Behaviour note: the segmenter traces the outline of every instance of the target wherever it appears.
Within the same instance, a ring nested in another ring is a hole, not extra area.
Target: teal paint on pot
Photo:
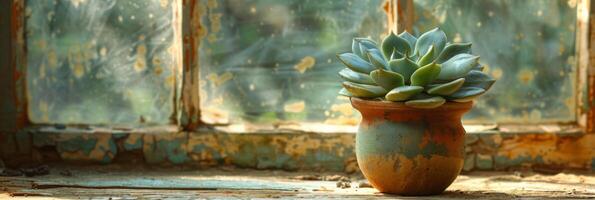
[[[381,154],[385,155],[402,154],[409,158],[413,158],[419,155],[428,158],[433,155],[442,155],[446,156],[448,152],[447,148],[442,144],[436,143],[427,143],[426,145],[422,145],[424,134],[431,134],[428,127],[432,125],[427,123],[413,121],[411,122],[394,122],[387,120],[384,121],[376,120],[367,125],[360,126],[356,138],[356,154]]]
[[[461,122],[461,116],[471,108],[472,102],[462,103],[448,102],[438,108],[428,109],[420,109],[408,107],[402,103],[379,101],[371,101],[355,98],[351,98],[352,105],[362,114],[362,120],[356,136],[356,155],[358,164],[363,174],[375,188],[382,192],[404,195],[430,195],[442,193],[454,180],[463,168],[464,160],[465,131]]]

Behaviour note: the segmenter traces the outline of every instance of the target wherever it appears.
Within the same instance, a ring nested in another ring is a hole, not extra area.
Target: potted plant
[[[483,94],[491,87],[495,80],[482,71],[484,67],[479,64],[479,57],[471,54],[471,43],[448,43],[446,35],[442,30],[436,28],[423,34],[417,38],[405,31],[398,35],[391,33],[379,44],[369,38],[354,38],[351,52],[336,55],[348,67],[340,71],[339,75],[344,81],[340,94],[350,97],[353,107],[360,111],[362,118],[356,137],[356,156],[361,171],[374,187],[382,192],[404,195],[430,195],[442,193],[454,180],[462,168],[464,160],[464,129],[461,122],[462,115],[471,109],[473,99]]]

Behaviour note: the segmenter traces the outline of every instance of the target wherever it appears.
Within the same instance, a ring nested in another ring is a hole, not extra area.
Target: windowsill
[[[357,169],[354,150],[356,127],[352,126],[343,127],[343,132],[313,126],[308,129],[298,125],[266,130],[237,131],[205,127],[195,131],[183,131],[174,126],[140,128],[127,130],[103,128],[96,128],[37,126],[13,134],[0,132],[0,138],[5,138],[0,154],[7,155],[15,155],[19,153],[27,155],[44,148],[51,149],[55,153],[47,156],[61,160],[105,163],[118,162],[130,163],[129,159],[138,159],[149,164],[195,164],[201,166],[219,165],[224,163],[253,168],[294,169],[322,169],[332,171],[353,171]],[[582,128],[570,125],[534,125],[530,126],[510,125],[471,125],[465,127],[468,133],[465,139],[465,171],[477,169],[486,170],[502,170],[525,166],[545,166],[557,169],[592,169],[593,158],[590,146],[595,138],[590,134],[585,133]],[[36,158],[32,155],[17,157],[5,157],[5,161]]]
[[[185,199],[202,198],[261,198],[352,199],[381,199],[402,197],[380,193],[367,182],[361,174],[325,173],[307,171],[293,172],[270,170],[253,170],[228,167],[195,170],[189,169],[169,169],[151,168],[141,165],[73,166],[50,165],[50,174],[32,177],[0,177],[0,183],[10,186],[0,193],[0,198],[8,198],[12,196],[29,196],[61,198],[97,198],[156,198],[181,198]],[[433,199],[495,199],[528,198],[544,199],[555,198],[587,198],[595,192],[589,187],[595,183],[595,179],[589,174],[580,174],[562,173],[555,175],[545,175],[524,171],[515,172],[476,172],[459,175],[452,185],[442,194],[430,198]]]
[[[203,133],[213,133],[211,132],[234,134],[278,134],[282,133],[289,134],[300,134],[304,133],[323,134],[356,134],[358,126],[349,125],[331,125],[319,123],[297,123],[289,124],[263,125],[249,125],[241,124],[225,126],[220,126],[204,127],[192,132]],[[489,124],[481,125],[475,124],[470,125],[464,125],[467,134],[536,134],[543,133],[569,135],[580,135],[585,134],[584,128],[578,126],[573,124],[551,124],[529,125],[524,125],[502,124],[503,125]],[[71,126],[36,125],[26,129],[29,131],[44,133],[74,133],[87,134],[102,133],[125,134],[131,133],[138,134],[163,134],[181,132],[180,128],[174,125],[140,127],[134,128],[112,128],[104,126],[87,126],[89,127]]]

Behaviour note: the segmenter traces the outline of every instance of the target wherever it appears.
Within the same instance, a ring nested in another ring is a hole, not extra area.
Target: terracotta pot
[[[351,103],[363,116],[356,137],[356,151],[357,161],[362,172],[372,185],[381,192],[403,195],[432,195],[442,193],[454,180],[461,171],[464,161],[464,137],[465,131],[461,122],[461,116],[472,108],[472,102],[462,103],[448,102],[438,108],[430,109],[418,109],[409,107],[402,103],[363,100],[358,98],[351,98]]]

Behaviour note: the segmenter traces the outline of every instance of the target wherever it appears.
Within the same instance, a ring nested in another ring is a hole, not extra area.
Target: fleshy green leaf
[[[461,88],[465,82],[465,78],[460,78],[453,81],[447,83],[432,85],[429,86],[430,90],[427,90],[428,94],[435,95],[448,95],[452,94]]]
[[[345,80],[351,82],[364,84],[373,85],[375,84],[374,80],[367,74],[359,73],[347,68],[343,68],[339,73],[339,76]]]
[[[483,72],[483,71],[485,67],[485,66],[479,63],[471,69],[473,70],[471,71],[478,71]]]
[[[341,54],[338,54],[337,57],[349,68],[354,71],[362,73],[369,74],[372,70],[376,69],[372,65],[355,54],[351,53],[345,53]]]
[[[493,78],[486,74],[480,71],[472,70],[465,76],[466,82],[462,85],[465,87],[475,87],[482,88],[487,91],[495,82]]]
[[[389,60],[393,60],[404,57],[405,56],[397,51],[394,51],[390,58],[387,59]]]
[[[407,41],[399,37],[392,32],[388,35],[388,36],[383,39],[381,46],[382,52],[386,58],[391,58],[391,55],[393,55],[393,52],[396,51],[402,54],[405,54],[412,51]]]
[[[345,89],[351,94],[355,97],[371,98],[380,97],[384,96],[385,95],[387,91],[381,87],[379,86],[375,86],[362,84],[347,82],[343,82],[342,84]]]
[[[441,66],[435,63],[431,63],[418,69],[412,74],[411,79],[411,85],[416,86],[424,86],[430,83],[436,79],[440,73],[441,71]]]
[[[373,40],[366,38],[360,38],[358,40],[360,44],[360,51],[363,55],[361,56],[365,59],[363,60],[369,61],[369,59],[367,55],[365,54],[371,49],[378,49],[377,45],[376,44]]]
[[[385,98],[389,101],[402,101],[410,99],[413,96],[421,92],[424,88],[420,86],[401,86],[393,89],[386,94]]]
[[[462,87],[456,92],[448,96],[448,99],[457,102],[466,102],[470,101],[484,93],[487,91],[482,88],[474,87]]]
[[[441,29],[437,28],[434,29],[429,31],[421,35],[418,39],[416,43],[415,49],[415,53],[419,53],[419,55],[425,55],[431,45],[434,45],[435,55],[439,55],[445,47],[447,39],[446,35]]]
[[[369,38],[355,38],[356,41],[362,45],[366,46],[368,48],[377,48],[377,43],[373,40]]]
[[[352,53],[353,53],[358,56],[361,57],[363,57],[363,55],[360,49],[359,42],[354,38],[352,41]]]
[[[391,70],[402,75],[405,81],[406,84],[410,83],[411,76],[419,67],[418,65],[406,56],[400,59],[390,61],[389,64]]]
[[[426,109],[430,109],[438,107],[444,104],[445,103],[445,99],[443,97],[437,96],[435,97],[433,97],[424,99],[410,100],[405,102],[405,106],[406,105],[410,107]]]
[[[340,95],[348,97],[353,97],[353,95],[348,91],[344,88],[340,88],[342,89],[337,93]]]
[[[410,48],[412,51],[409,52],[409,54],[413,54],[413,51],[414,50],[417,39],[417,38],[406,31],[403,31],[400,35],[399,33],[399,37],[405,40],[406,40],[410,47]]]
[[[452,44],[447,44],[443,51],[441,52],[436,61],[440,64],[459,54],[464,54],[462,53],[470,54],[471,52],[471,43],[456,43]]]
[[[380,69],[388,69],[388,64],[381,52],[377,49],[369,49],[367,53],[368,59],[369,57],[370,62],[375,68]]]
[[[418,64],[420,66],[424,66],[432,62],[434,58],[434,54],[435,52],[434,47],[435,46],[431,45],[425,55],[424,55],[419,59]]]
[[[458,54],[442,64],[442,69],[438,77],[439,80],[452,80],[466,76],[469,71],[478,63],[479,56],[475,56],[470,54]]]
[[[403,76],[397,73],[380,69],[378,69],[371,72],[370,75],[377,85],[378,85],[382,87],[387,90],[390,90],[396,87],[403,86],[404,84],[404,80]]]

